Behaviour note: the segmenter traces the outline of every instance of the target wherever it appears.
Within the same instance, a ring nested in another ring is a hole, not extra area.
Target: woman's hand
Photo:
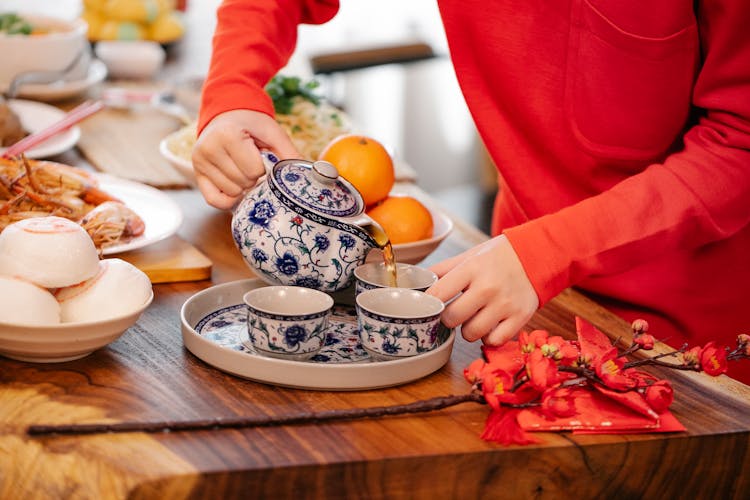
[[[538,308],[539,302],[537,295],[522,266],[513,248],[505,236],[501,235],[431,267],[440,279],[427,292],[446,302],[455,297],[446,307],[442,315],[442,322],[451,329],[461,324],[462,336],[469,341],[482,339],[485,344],[499,345],[513,337],[527,322]]]
[[[284,130],[280,127],[273,117],[261,112],[248,110],[233,110],[218,115],[204,128],[193,149],[192,160],[195,171],[197,185],[206,201],[216,208],[229,209],[240,199],[245,191],[253,187],[259,178],[265,174],[265,168],[259,150],[266,149],[273,151],[279,158],[298,158],[299,154]]]

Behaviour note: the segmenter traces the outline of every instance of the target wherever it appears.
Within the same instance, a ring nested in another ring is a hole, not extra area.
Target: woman
[[[750,8],[745,0],[634,0],[626,3],[601,0],[544,0],[442,1],[439,5],[456,74],[480,134],[499,171],[500,188],[494,211],[492,240],[433,267],[441,278],[429,292],[444,300],[464,292],[447,307],[442,320],[449,326],[461,325],[465,338],[499,345],[514,335],[539,307],[567,287],[577,286],[626,319],[645,318],[655,336],[676,347],[714,341],[733,346],[736,334],[750,332],[750,321],[743,309],[750,282],[750,112]],[[268,147],[282,157],[296,157],[293,145],[274,120],[272,105],[262,86],[284,65],[294,48],[298,23],[323,23],[335,15],[339,3],[332,0],[226,0],[219,10],[211,68],[205,85],[199,127],[200,135],[193,157],[199,188],[209,204],[227,209],[264,173],[257,148]],[[730,374],[750,383],[750,369],[745,362]]]

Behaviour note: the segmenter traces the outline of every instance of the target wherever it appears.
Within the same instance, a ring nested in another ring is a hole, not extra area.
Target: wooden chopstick
[[[3,157],[8,158],[15,157],[25,152],[55,135],[67,129],[91,115],[104,108],[104,102],[99,100],[96,101],[88,100],[66,113],[65,116],[58,121],[39,131],[29,135],[12,145],[3,153]]]

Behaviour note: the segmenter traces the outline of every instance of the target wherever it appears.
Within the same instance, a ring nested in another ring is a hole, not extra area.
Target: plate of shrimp
[[[105,174],[96,173],[55,162],[28,159],[20,157],[12,159],[0,158],[0,232],[9,224],[25,218],[54,215],[70,219],[82,225],[90,235],[101,255],[110,255],[138,249],[162,240],[176,233],[182,223],[183,217],[180,207],[162,191],[144,184]]]

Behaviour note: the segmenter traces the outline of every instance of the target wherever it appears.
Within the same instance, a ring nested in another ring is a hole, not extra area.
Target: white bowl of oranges
[[[319,159],[332,163],[337,169],[340,175],[349,181],[360,193],[367,207],[366,213],[381,226],[388,236],[393,248],[395,261],[413,264],[419,263],[435,250],[453,229],[453,222],[444,212],[411,189],[400,189],[395,183],[393,160],[384,146],[373,138],[356,134],[346,134],[333,139],[321,152]],[[377,252],[371,252],[368,261],[381,259]]]

